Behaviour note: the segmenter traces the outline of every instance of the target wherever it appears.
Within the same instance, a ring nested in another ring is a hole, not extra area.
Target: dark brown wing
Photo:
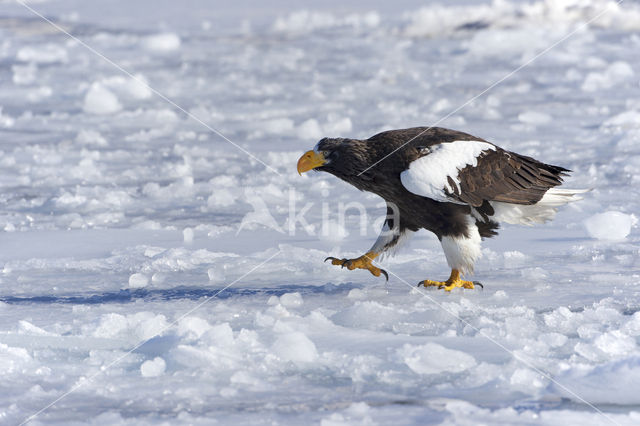
[[[476,166],[468,166],[459,171],[458,178],[460,183],[459,194],[457,185],[450,185],[454,192],[446,194],[452,198],[479,208],[485,200],[529,205],[538,202],[544,195],[547,190],[562,183],[562,177],[567,175],[570,170],[557,166],[545,164],[532,158],[498,148],[494,151],[485,151],[478,159]]]

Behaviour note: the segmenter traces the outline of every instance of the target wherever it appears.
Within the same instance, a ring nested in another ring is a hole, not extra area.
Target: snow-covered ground
[[[56,1],[27,3],[80,41],[71,39],[13,0],[0,2],[0,398],[0,424],[18,424],[37,414],[31,424],[476,424],[640,424],[640,234],[636,225],[640,196],[640,2],[603,0],[457,1],[288,1]],[[360,256],[376,238],[384,208],[380,198],[360,192],[327,174],[296,174],[296,159],[322,136],[368,137],[381,130],[435,124],[473,133],[503,147],[575,170],[565,186],[593,189],[584,200],[564,208],[553,223],[533,228],[504,226],[498,239],[487,240],[474,278],[485,284],[484,290],[416,290],[417,281],[447,277],[448,270],[438,241],[429,233],[418,233],[398,255],[380,262],[391,274],[388,284],[364,271],[348,271],[321,262],[326,256]],[[342,223],[338,211],[356,200],[363,205]],[[534,58],[532,62],[492,88],[496,82]]]

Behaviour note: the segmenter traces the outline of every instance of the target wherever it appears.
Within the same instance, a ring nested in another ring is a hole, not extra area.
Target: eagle
[[[392,249],[415,231],[425,229],[434,233],[440,242],[451,271],[449,278],[444,281],[423,280],[417,285],[434,286],[449,291],[458,287],[474,289],[474,282],[462,279],[473,272],[475,262],[481,257],[481,239],[496,236],[501,222],[523,225],[532,225],[549,221],[553,218],[559,206],[581,199],[578,195],[587,191],[556,188],[571,171],[563,167],[547,164],[530,157],[503,149],[490,142],[463,132],[437,127],[417,127],[382,132],[364,140],[344,138],[322,138],[312,150],[304,153],[296,165],[300,174],[311,170],[327,172],[351,184],[360,190],[375,193],[387,202],[387,214],[380,235],[370,249],[362,256],[352,259],[329,257],[324,260],[351,270],[364,268],[377,277],[384,275],[388,281],[388,273],[372,264],[375,258]]]

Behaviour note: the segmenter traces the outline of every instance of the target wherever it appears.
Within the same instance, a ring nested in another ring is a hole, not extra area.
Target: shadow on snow
[[[266,296],[280,296],[286,293],[297,292],[303,294],[323,294],[330,295],[334,294],[347,293],[354,288],[359,288],[363,286],[350,283],[339,285],[329,283],[321,286],[290,285],[268,288],[243,288],[231,287],[226,289],[222,288],[212,288],[208,289],[184,287],[180,287],[168,289],[136,289],[132,290],[126,289],[115,292],[108,292],[97,294],[88,294],[57,296],[32,296],[26,297],[0,296],[0,302],[11,304],[75,304],[79,305],[86,304],[125,303],[141,300],[152,301],[161,301],[185,299],[194,300],[209,298],[227,299],[237,297]]]

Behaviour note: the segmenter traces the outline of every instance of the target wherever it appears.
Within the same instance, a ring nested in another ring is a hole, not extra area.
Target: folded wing
[[[401,182],[406,189],[415,194],[431,198],[438,201],[468,204],[474,207],[481,207],[485,201],[494,201],[514,204],[529,205],[539,202],[549,189],[562,183],[562,177],[570,171],[561,167],[542,163],[532,158],[507,151],[485,141],[452,141],[431,146],[422,151],[422,156],[410,163],[409,168],[401,173]]]

